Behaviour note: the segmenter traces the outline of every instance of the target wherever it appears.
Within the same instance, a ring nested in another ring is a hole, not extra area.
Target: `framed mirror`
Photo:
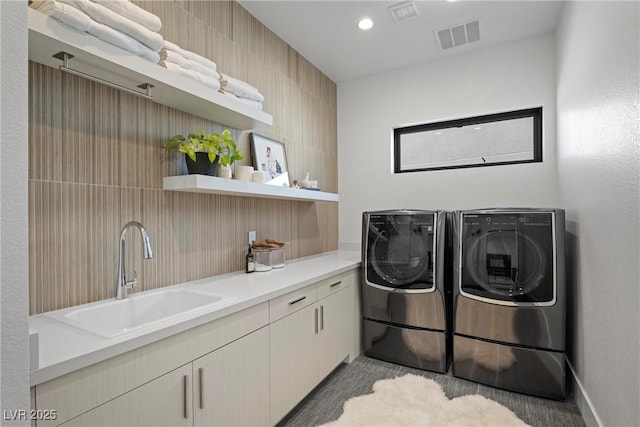
[[[542,161],[542,107],[444,121],[394,128],[394,173],[398,173],[445,169],[489,166]]]

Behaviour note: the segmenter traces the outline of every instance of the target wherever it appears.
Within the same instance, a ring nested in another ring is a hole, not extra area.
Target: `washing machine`
[[[559,400],[565,399],[565,329],[566,307],[565,264],[565,234],[564,211],[560,209],[500,208],[492,209],[457,211],[453,213],[453,312],[453,351],[452,372],[454,376],[521,393]]]
[[[363,212],[362,257],[363,261],[362,302],[364,346],[365,355],[375,358],[421,369],[444,373],[448,370],[450,358],[450,338],[447,315],[448,300],[451,296],[450,281],[446,283],[445,251],[447,214],[443,211],[413,210]]]

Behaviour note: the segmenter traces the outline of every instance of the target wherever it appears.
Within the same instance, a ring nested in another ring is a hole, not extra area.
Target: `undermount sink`
[[[176,320],[188,317],[202,310],[224,305],[232,301],[235,297],[217,295],[185,289],[168,289],[130,295],[127,299],[93,303],[81,306],[45,313],[44,316],[64,323],[105,338],[111,338],[158,322],[172,319]]]

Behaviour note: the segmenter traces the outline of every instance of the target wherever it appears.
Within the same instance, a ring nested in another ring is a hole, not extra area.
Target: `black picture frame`
[[[256,171],[261,171],[266,174],[265,184],[284,186],[289,186],[288,165],[286,157],[286,151],[284,143],[253,132],[250,132],[250,141],[252,161],[254,167]]]

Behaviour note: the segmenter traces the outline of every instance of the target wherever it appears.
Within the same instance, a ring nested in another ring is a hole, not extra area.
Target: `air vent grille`
[[[394,22],[398,23],[407,19],[421,15],[418,10],[414,1],[409,0],[398,3],[388,7],[388,9],[394,21]]]
[[[436,37],[439,43],[440,48],[444,50],[470,43],[475,42],[480,40],[479,20],[475,20],[469,22],[442,29],[436,31]]]

